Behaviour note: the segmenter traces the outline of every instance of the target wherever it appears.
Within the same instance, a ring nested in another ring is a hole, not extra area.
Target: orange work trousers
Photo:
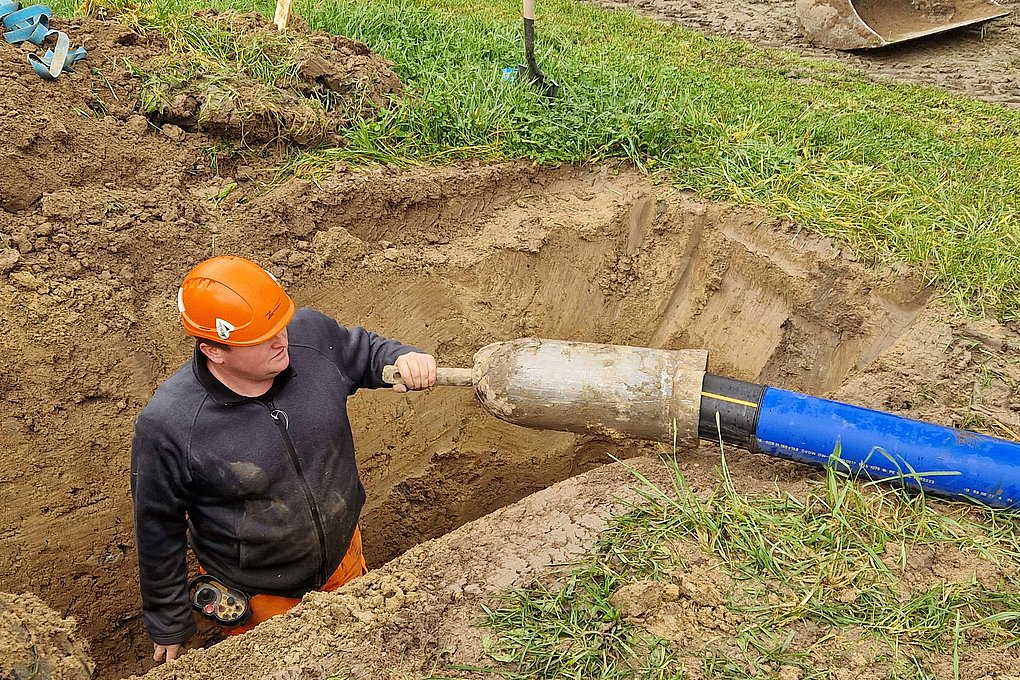
[[[300,602],[301,598],[290,598],[266,594],[257,594],[250,598],[249,603],[252,613],[250,618],[244,625],[225,629],[226,635],[235,636],[247,632],[263,621],[288,611]],[[351,580],[367,573],[367,566],[363,555],[360,529],[356,527],[347,552],[336,570],[319,590],[325,592],[332,592]]]

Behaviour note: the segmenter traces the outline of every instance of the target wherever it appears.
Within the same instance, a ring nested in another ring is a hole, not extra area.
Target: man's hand
[[[436,360],[432,355],[413,352],[399,356],[395,361],[395,366],[405,384],[393,385],[393,391],[404,393],[409,389],[418,390],[424,389],[434,386],[436,379]]]
[[[164,645],[154,644],[154,649],[153,660],[161,664],[164,660],[168,662],[173,660],[179,656],[181,652],[181,644]]]

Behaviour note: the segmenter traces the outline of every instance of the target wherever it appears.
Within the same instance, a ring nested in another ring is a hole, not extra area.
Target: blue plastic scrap
[[[48,80],[55,79],[62,72],[73,72],[72,65],[86,56],[86,51],[83,46],[71,51],[68,37],[63,31],[49,30],[49,21],[53,11],[48,6],[42,5],[33,5],[22,8],[19,2],[8,0],[0,0],[0,19],[5,30],[4,39],[11,44],[27,41],[39,46],[50,36],[56,36],[56,46],[52,49],[48,49],[42,58],[33,53],[28,55],[28,62],[41,78]]]

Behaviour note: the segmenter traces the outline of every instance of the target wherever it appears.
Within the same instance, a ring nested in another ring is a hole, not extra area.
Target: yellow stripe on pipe
[[[722,395],[705,392],[701,392],[701,397],[706,397],[753,408],[757,408],[757,404],[755,403],[742,400]]]

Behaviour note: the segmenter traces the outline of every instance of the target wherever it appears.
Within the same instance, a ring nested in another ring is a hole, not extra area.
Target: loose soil
[[[154,391],[191,353],[173,302],[179,280],[195,262],[214,253],[236,253],[262,262],[285,282],[297,302],[427,349],[447,365],[469,365],[473,352],[486,343],[526,336],[710,351],[710,370],[941,423],[1012,436],[1020,430],[1018,334],[991,320],[965,321],[951,314],[904,266],[866,267],[844,248],[758,211],[704,201],[623,166],[541,168],[515,163],[422,169],[338,170],[315,183],[293,179],[268,190],[261,182],[275,158],[237,160],[208,154],[208,149],[243,130],[137,115],[138,84],[125,73],[123,59],[156,59],[161,46],[112,23],[87,20],[55,25],[89,47],[88,66],[45,85],[28,69],[22,49],[0,42],[0,322],[0,592],[0,677],[88,678],[93,660],[101,680],[141,673],[153,664],[140,621],[128,472],[132,420]],[[627,459],[652,480],[665,481],[659,444],[523,429],[489,417],[464,388],[438,388],[423,394],[362,393],[350,402],[362,474],[370,496],[362,519],[371,573],[333,595],[311,594],[298,609],[244,636],[191,651],[151,677],[393,678],[426,676],[451,664],[487,665],[479,606],[589,547],[623,500],[635,498],[636,477],[612,457]],[[840,56],[880,76],[952,72],[946,83],[968,94],[1013,105],[1010,69],[993,74],[991,54],[970,31],[874,56]],[[797,42],[776,4],[712,2],[691,26],[790,48]],[[802,491],[815,470],[734,450],[729,460],[734,480],[747,492]],[[353,75],[386,93],[400,89],[386,65],[355,44],[327,40],[321,45]],[[709,445],[676,452],[696,492],[715,485],[719,453]],[[961,678],[1020,673],[1015,658],[961,658]],[[1016,52],[1014,25],[1008,19],[985,30],[1002,59]],[[640,619],[662,594],[620,593],[619,606]],[[682,634],[692,640],[719,634],[695,615]],[[700,599],[715,603],[720,585],[709,578]],[[216,642],[216,632],[205,628],[196,645]],[[963,569],[932,578],[974,578]],[[801,45],[806,54],[838,56]],[[699,3],[684,3],[684,20]]]

